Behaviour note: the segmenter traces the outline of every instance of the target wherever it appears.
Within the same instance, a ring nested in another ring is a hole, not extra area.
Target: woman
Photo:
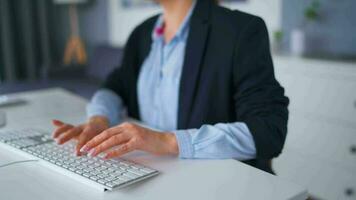
[[[163,14],[146,20],[133,31],[126,45],[122,66],[111,73],[100,90],[96,93],[88,106],[88,122],[76,127],[56,120],[52,121],[57,128],[53,134],[58,143],[62,144],[73,138],[79,139],[76,149],[77,154],[87,153],[91,156],[96,156],[101,153],[105,153],[105,158],[117,157],[134,150],[140,150],[159,155],[173,155],[181,158],[238,159],[258,168],[272,173],[269,161],[280,154],[283,147],[286,135],[288,115],[288,100],[284,95],[284,90],[276,80],[274,76],[272,60],[270,55],[268,34],[263,20],[258,17],[220,7],[212,0],[158,0],[163,9]],[[125,108],[130,118],[136,118],[155,130],[149,129],[133,123],[121,123],[121,113]]]

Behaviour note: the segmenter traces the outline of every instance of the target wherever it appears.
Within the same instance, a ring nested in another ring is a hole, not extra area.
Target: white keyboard
[[[30,129],[32,130],[10,131],[0,131],[0,143],[2,143],[15,148],[31,156],[33,156],[43,161],[47,166],[60,172],[97,188],[104,191],[123,187],[131,184],[140,181],[158,174],[158,171],[145,166],[121,159],[104,160],[99,157],[92,158],[87,156],[78,157],[74,155],[74,150],[75,146],[74,142],[70,142],[64,145],[58,146],[52,139],[49,134],[38,130]]]

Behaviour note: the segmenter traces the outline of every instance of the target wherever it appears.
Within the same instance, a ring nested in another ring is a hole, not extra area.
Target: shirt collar
[[[179,28],[174,37],[174,38],[183,39],[187,36],[187,34],[189,26],[190,19],[191,17],[196,4],[196,0],[195,0],[192,5],[189,11]],[[154,41],[160,38],[162,38],[164,31],[164,27],[163,14],[161,14],[158,18],[155,24],[152,35],[152,40],[154,40]]]

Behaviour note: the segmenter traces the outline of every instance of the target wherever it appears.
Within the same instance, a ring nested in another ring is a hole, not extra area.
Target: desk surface
[[[291,199],[295,200],[306,199],[307,193],[304,188],[234,160],[185,160],[169,157],[158,157],[139,152],[135,152],[125,156],[126,158],[157,169],[161,172],[158,176],[122,189],[109,192],[100,192],[50,170],[44,168],[36,162],[18,164],[0,169],[0,189],[1,199],[11,200],[26,199],[46,200],[51,199],[109,199],[203,199],[207,200],[212,199]],[[50,124],[50,119],[56,118],[70,122],[79,123],[85,120],[85,110],[86,100],[61,89],[52,89],[26,93],[14,94],[26,98],[28,104],[11,107],[2,108],[7,114],[7,125],[2,129],[15,129],[36,127],[49,131],[53,129]],[[24,158],[4,148],[0,148],[0,164],[23,159]]]

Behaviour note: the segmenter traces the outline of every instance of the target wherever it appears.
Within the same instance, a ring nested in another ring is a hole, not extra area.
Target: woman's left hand
[[[104,158],[107,159],[120,156],[134,150],[140,150],[148,152],[153,154],[160,155],[178,155],[178,148],[177,141],[174,134],[170,133],[165,133],[151,130],[132,123],[123,123],[123,124],[113,127],[104,131],[86,143],[81,150],[81,152],[88,152],[90,156],[96,156],[102,152],[106,152]],[[117,146],[119,148],[112,148]]]

